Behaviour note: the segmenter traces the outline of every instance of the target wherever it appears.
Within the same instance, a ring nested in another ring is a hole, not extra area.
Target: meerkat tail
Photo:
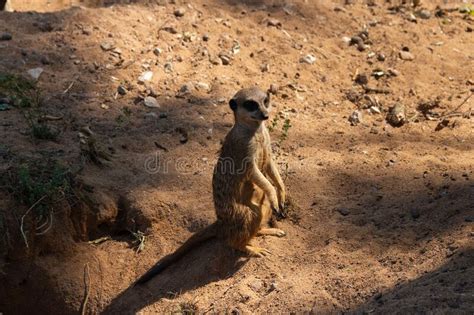
[[[160,260],[150,269],[135,282],[135,284],[143,284],[147,282],[160,273],[172,264],[177,261],[189,252],[204,242],[213,238],[217,237],[217,222],[215,222],[204,229],[194,234],[181,246],[173,253],[168,255],[164,257]]]

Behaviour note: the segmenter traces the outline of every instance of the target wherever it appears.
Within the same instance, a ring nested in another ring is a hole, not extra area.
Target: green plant
[[[20,108],[24,108],[37,107],[40,102],[40,94],[33,82],[21,76],[5,73],[0,72],[0,96],[7,97],[11,99],[12,105]]]
[[[121,110],[121,113],[117,116],[116,121],[118,123],[122,125],[128,123],[132,114],[131,108],[125,107]]]
[[[172,313],[174,314],[189,315],[193,315],[198,313],[198,308],[196,304],[191,302],[181,302],[179,305],[179,309],[175,312]]]
[[[292,126],[291,124],[291,120],[289,118],[285,118],[284,123],[282,127],[282,133],[281,138],[280,136],[281,141],[286,140],[288,138],[289,130]]]
[[[28,241],[27,232],[25,227],[27,224],[27,217],[31,215],[34,219],[32,220],[33,228],[27,230],[33,230],[36,235],[44,234],[52,228],[54,209],[61,201],[65,200],[70,201],[75,196],[72,188],[73,180],[73,176],[69,169],[50,159],[46,160],[43,159],[22,164],[17,168],[11,169],[8,178],[8,188],[15,198],[17,202],[25,206],[29,209],[21,215],[20,222],[20,229],[26,246],[28,247]]]
[[[138,253],[144,250],[145,248],[146,235],[142,232],[138,230],[137,232],[134,232],[130,230],[129,231],[135,239],[134,242],[137,246],[136,253]]]
[[[272,120],[269,126],[267,126],[267,127],[270,133],[271,132],[276,128],[276,127],[279,121],[279,117],[277,114]]]
[[[48,125],[43,123],[39,123],[32,121],[30,124],[33,137],[37,139],[44,140],[49,140],[56,141],[59,134],[59,131],[53,129],[49,126]]]

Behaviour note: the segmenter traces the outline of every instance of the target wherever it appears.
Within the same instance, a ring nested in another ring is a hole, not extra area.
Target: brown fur
[[[215,167],[212,181],[214,204],[217,217],[217,221],[202,231],[195,234],[176,251],[162,259],[151,269],[136,282],[144,283],[173,263],[199,244],[213,237],[217,237],[225,241],[229,246],[252,256],[260,256],[270,253],[265,249],[256,247],[250,244],[251,239],[258,235],[264,235],[285,236],[282,230],[266,227],[274,211],[278,213],[283,209],[286,197],[284,185],[271,154],[270,137],[263,120],[267,120],[270,108],[269,95],[255,87],[241,90],[230,100],[230,105],[234,113],[235,124],[226,137],[220,153],[219,159]],[[250,101],[254,103],[254,110],[249,111],[245,104]]]

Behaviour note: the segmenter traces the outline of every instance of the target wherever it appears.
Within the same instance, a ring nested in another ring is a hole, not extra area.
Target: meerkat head
[[[234,113],[236,122],[243,123],[253,126],[259,126],[261,122],[269,118],[270,106],[270,94],[263,91],[256,87],[242,89],[236,93],[229,103],[230,107]]]

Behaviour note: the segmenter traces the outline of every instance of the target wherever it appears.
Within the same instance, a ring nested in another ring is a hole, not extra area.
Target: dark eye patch
[[[257,102],[253,101],[245,101],[243,105],[243,106],[247,111],[252,112],[258,110],[259,106]]]

